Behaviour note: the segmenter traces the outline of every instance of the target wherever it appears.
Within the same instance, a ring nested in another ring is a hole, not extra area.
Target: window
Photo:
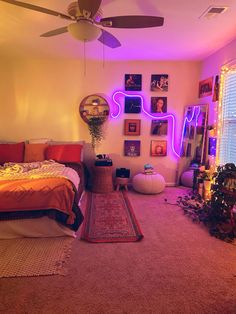
[[[222,165],[228,163],[232,163],[236,164],[236,65],[229,68],[222,68],[221,78],[220,83],[220,91],[218,123],[218,142],[219,140],[218,149],[218,162]]]

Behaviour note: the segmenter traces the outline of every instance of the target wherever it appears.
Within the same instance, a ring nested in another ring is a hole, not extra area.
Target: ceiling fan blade
[[[102,33],[101,35],[98,39],[98,41],[99,41],[105,45],[111,48],[116,48],[121,46],[121,44],[117,38],[110,33],[102,29],[101,28]]]
[[[162,26],[164,22],[164,18],[163,17],[151,16],[138,16],[133,15],[129,16],[117,16],[104,18],[100,20],[100,24],[105,27],[120,28],[144,28]]]
[[[68,32],[67,26],[63,27],[47,32],[40,35],[40,37],[49,37],[61,34],[67,32]]]
[[[51,15],[57,16],[68,20],[74,20],[73,18],[68,15],[55,11],[42,7],[27,3],[19,1],[11,0],[0,0],[1,1],[11,4],[26,8],[32,10]]]
[[[78,0],[78,4],[80,11],[84,16],[88,18],[92,18],[95,15],[99,8],[101,4],[102,0]]]

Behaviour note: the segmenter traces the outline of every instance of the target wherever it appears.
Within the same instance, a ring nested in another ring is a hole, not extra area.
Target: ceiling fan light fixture
[[[78,40],[87,42],[88,41],[92,41],[98,38],[101,34],[101,29],[100,29],[97,27],[91,22],[87,20],[79,20],[78,22],[68,25],[68,31],[72,36],[73,37]]]

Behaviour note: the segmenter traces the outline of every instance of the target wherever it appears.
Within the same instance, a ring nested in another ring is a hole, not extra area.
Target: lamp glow
[[[93,24],[93,23],[86,19],[82,19],[77,22],[69,25],[68,26],[68,31],[72,36],[73,37],[78,40],[87,42],[88,41],[92,41],[98,38],[101,33],[101,30]]]

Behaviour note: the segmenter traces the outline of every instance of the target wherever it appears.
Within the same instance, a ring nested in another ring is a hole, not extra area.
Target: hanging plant
[[[103,124],[106,119],[107,118],[101,117],[91,117],[88,122],[89,134],[90,132],[92,148],[95,149],[96,145],[100,143],[103,139],[104,137],[103,128]]]

